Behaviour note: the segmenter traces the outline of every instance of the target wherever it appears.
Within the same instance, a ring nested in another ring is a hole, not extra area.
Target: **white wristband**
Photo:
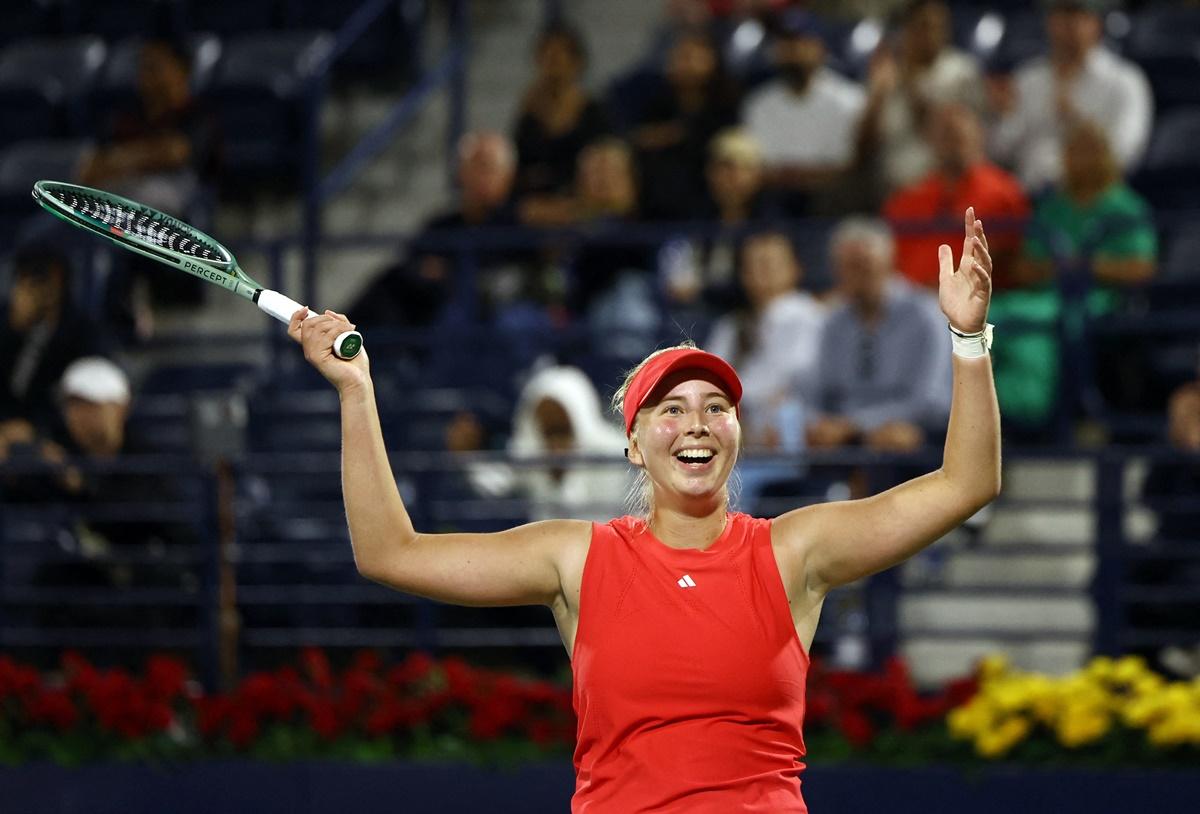
[[[971,334],[965,334],[957,330],[953,326],[948,324],[952,339],[952,352],[956,355],[963,358],[978,358],[988,355],[992,345],[994,325],[987,323],[982,331]]]

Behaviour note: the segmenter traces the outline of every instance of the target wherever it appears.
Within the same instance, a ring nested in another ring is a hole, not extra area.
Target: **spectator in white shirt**
[[[869,97],[861,135],[861,147],[876,158],[885,195],[914,183],[934,170],[936,161],[926,136],[929,114],[937,107],[947,104],[959,104],[983,112],[984,87],[980,67],[971,55],[954,47],[950,41],[950,9],[943,0],[908,0],[897,13],[897,29],[872,57],[868,82]]]
[[[1061,136],[1078,119],[1092,120],[1105,131],[1123,172],[1133,170],[1146,148],[1153,119],[1153,96],[1148,81],[1139,66],[1114,54],[1101,44],[1103,0],[1048,0],[1046,23],[1050,54],[1027,62],[1015,72],[1010,93],[993,93],[993,104],[998,104],[1000,118],[993,129],[991,148],[997,160],[1012,167],[1026,189],[1035,192],[1058,181],[1062,175]]]
[[[780,76],[751,95],[743,108],[743,119],[748,130],[761,146],[766,164],[768,183],[787,193],[805,194],[825,191],[850,167],[855,156],[856,136],[866,99],[864,90],[859,84],[837,74],[825,66],[826,52],[819,22],[812,14],[792,9],[781,16],[774,48],[774,60]]]
[[[802,445],[803,407],[817,367],[817,347],[825,313],[824,306],[808,293],[798,289],[803,273],[788,236],[774,231],[754,234],[747,238],[742,249],[739,276],[747,301],[746,306],[719,319],[709,339],[707,349],[734,364],[740,372],[745,390],[739,411],[747,448],[795,451]]]

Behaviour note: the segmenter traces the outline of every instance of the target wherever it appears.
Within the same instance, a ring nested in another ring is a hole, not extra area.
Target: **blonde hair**
[[[626,495],[625,502],[628,513],[648,520],[654,510],[654,487],[648,476],[645,466],[637,467],[637,473]],[[665,353],[680,350],[692,350],[699,349],[697,344],[690,339],[679,344],[652,352],[627,372],[622,383],[612,397],[611,408],[623,421],[625,396],[631,384],[641,370],[653,359]],[[740,477],[735,470],[727,484],[727,506],[735,502],[740,489]],[[638,429],[636,413],[628,437],[636,442]]]
[[[731,127],[719,131],[709,142],[709,158],[713,160],[729,160],[738,164],[756,167],[761,167],[764,163],[761,147],[757,141],[747,129],[739,127]]]

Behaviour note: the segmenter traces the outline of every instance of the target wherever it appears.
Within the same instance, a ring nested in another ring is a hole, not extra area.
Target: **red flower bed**
[[[894,657],[886,663],[882,672],[874,673],[829,670],[818,660],[813,661],[808,678],[805,731],[811,754],[832,753],[842,755],[847,751],[887,758],[894,741],[893,734],[929,731],[940,737],[945,735],[944,719],[949,711],[974,696],[978,689],[978,679],[973,676],[950,683],[936,693],[919,693],[904,662]],[[840,749],[827,743],[831,737],[843,739],[848,747]],[[815,742],[821,742],[822,750],[813,748]],[[942,737],[947,748],[951,747],[949,740]]]
[[[455,657],[437,661],[425,653],[412,653],[398,663],[386,664],[375,652],[361,651],[338,671],[321,650],[306,649],[295,664],[248,675],[229,693],[206,694],[181,661],[161,655],[149,659],[141,676],[121,669],[100,669],[76,653],[63,655],[60,670],[46,675],[0,655],[0,762],[48,758],[68,763],[102,759],[175,759],[219,755],[244,755],[275,759],[334,757],[359,759],[440,758],[493,761],[569,755],[576,730],[569,686],[475,666]],[[918,694],[903,663],[892,660],[881,673],[870,674],[828,670],[817,660],[810,671],[805,729],[813,756],[825,760],[852,755],[883,757],[896,750],[894,734],[936,733],[940,742],[953,743],[945,734],[944,715],[976,693],[975,679],[953,683],[934,696]]]
[[[575,736],[570,690],[550,682],[471,666],[457,657],[438,661],[423,653],[413,653],[398,664],[386,666],[376,652],[359,652],[341,672],[333,669],[322,650],[303,650],[298,665],[249,674],[228,694],[205,694],[181,661],[160,655],[149,659],[141,677],[120,669],[99,669],[77,654],[64,654],[59,672],[46,675],[0,655],[0,762],[48,758],[70,763],[108,757],[178,757],[242,753],[279,759],[330,756],[377,758],[408,755],[492,760],[568,754]]]

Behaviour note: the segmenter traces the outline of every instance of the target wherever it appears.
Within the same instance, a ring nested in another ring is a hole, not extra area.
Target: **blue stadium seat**
[[[15,236],[22,224],[44,217],[30,197],[33,183],[43,179],[71,181],[82,156],[91,142],[79,140],[47,140],[39,141],[18,142],[6,147],[0,147],[0,239],[6,243]]]
[[[1200,46],[1198,52],[1190,54],[1162,54],[1138,57],[1136,61],[1142,66],[1152,87],[1156,109],[1160,111],[1188,105],[1200,105],[1200,55]]]
[[[1176,55],[1193,55],[1200,44],[1200,8],[1171,5],[1164,5],[1141,10],[1133,19],[1133,26],[1127,42],[1126,52],[1130,57],[1139,61],[1145,57]]]
[[[176,36],[183,32],[182,3],[178,0],[104,0],[104,2],[78,2],[75,23],[81,32],[98,35],[107,40],[114,40],[132,35],[153,36]]]
[[[1173,225],[1162,244],[1159,277],[1164,280],[1179,281],[1189,281],[1200,284],[1200,217],[1193,217]]]
[[[428,0],[394,0],[337,61],[335,68],[339,74],[359,78],[378,78],[388,82],[415,77],[420,65],[420,51],[419,34],[428,10]],[[284,5],[283,22],[285,28],[303,30],[324,29],[336,34],[356,11],[365,4],[363,0],[347,3],[332,3],[327,0],[290,0]]]
[[[1133,27],[1127,43],[1126,55],[1144,68],[1153,87],[1156,105],[1160,111],[1178,106],[1200,104],[1200,30],[1200,8],[1157,7],[1142,11],[1134,18]]]
[[[1141,168],[1133,179],[1133,185],[1155,205],[1167,209],[1190,209],[1195,207],[1197,198],[1200,194],[1200,152],[1195,148],[1200,142],[1200,106],[1180,107],[1164,113],[1156,122],[1149,147]]]
[[[43,140],[19,142],[0,150],[0,195],[19,194],[27,205],[34,181],[45,179],[71,181],[81,158],[91,144],[91,140],[70,139],[66,140]]]
[[[173,394],[206,391],[226,391],[243,390],[250,386],[261,373],[261,368],[250,363],[232,363],[206,364],[169,364],[156,367],[147,374],[138,387],[138,392],[148,394]]]
[[[272,0],[254,0],[250,2],[243,0],[191,0],[185,12],[185,21],[188,29],[195,32],[211,32],[226,36],[273,30],[279,25],[281,18],[279,3]]]
[[[25,0],[7,4],[4,13],[3,24],[0,28],[0,45],[6,45],[10,43],[35,38],[42,38],[58,34],[62,29],[62,18],[63,4],[50,2],[35,2],[31,0]]]
[[[56,40],[30,40],[11,45],[0,51],[0,109],[5,113],[0,118],[0,145],[28,139],[60,136],[83,130],[82,95],[88,91],[96,80],[107,55],[107,49],[102,41],[93,36]]]
[[[188,454],[192,451],[189,411],[189,401],[186,395],[175,393],[145,394],[139,393],[133,403],[129,425],[141,449],[147,452],[170,454]]]
[[[319,99],[319,80],[333,45],[333,36],[326,32],[283,32],[243,36],[228,41],[211,85],[203,94],[217,114],[223,133],[224,166],[231,186],[245,188],[268,186],[291,190],[296,189],[304,157],[303,147],[306,131]]]
[[[248,437],[252,450],[267,452],[285,452],[301,450],[307,452],[337,452],[341,446],[338,398],[333,388],[327,386],[314,390],[293,390],[275,393],[260,393],[250,402],[249,429]]]

